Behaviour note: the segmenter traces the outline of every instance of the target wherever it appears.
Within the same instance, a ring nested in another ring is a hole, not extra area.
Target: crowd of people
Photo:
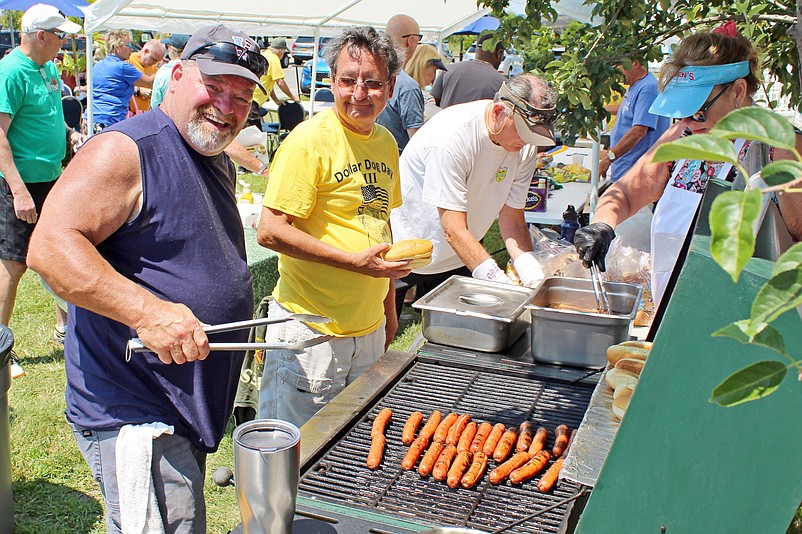
[[[296,101],[276,66],[287,49],[286,40],[275,39],[266,53],[245,32],[220,24],[151,41],[133,54],[128,30],[107,32],[105,57],[95,66],[95,132],[89,139],[64,127],[54,57],[65,35],[81,30],[52,7],[39,4],[25,12],[22,44],[0,63],[0,198],[7,231],[0,237],[2,267],[0,319],[8,325],[20,277],[29,265],[69,307],[65,345],[67,422],[104,497],[108,532],[125,532],[147,520],[167,532],[205,532],[206,518],[203,493],[206,455],[217,449],[231,415],[244,355],[241,351],[210,352],[210,341],[246,342],[246,330],[207,335],[203,326],[251,318],[254,310],[252,279],[246,263],[244,234],[235,199],[236,163],[249,162],[234,139],[254,113],[254,95],[277,100],[274,86]],[[453,274],[504,283],[511,280],[479,242],[496,219],[520,283],[534,288],[544,279],[523,214],[538,151],[556,144],[557,93],[544,78],[527,73],[507,79],[496,71],[505,46],[486,47],[480,38],[476,61],[446,67],[434,48],[422,45],[418,22],[403,13],[388,20],[386,33],[367,26],[343,29],[325,48],[335,106],[298,125],[280,145],[269,170],[259,163],[258,173],[269,173],[258,230],[258,243],[278,253],[279,278],[268,307],[271,319],[309,313],[330,319],[323,324],[289,320],[268,326],[265,338],[306,348],[265,351],[258,417],[283,419],[300,427],[383,355],[397,330],[399,312],[409,286],[418,285],[420,296]],[[707,131],[731,109],[751,105],[760,72],[754,47],[740,35],[701,31],[682,42],[656,82],[638,57],[620,65],[628,85],[610,148],[602,153],[602,170],[611,167],[614,183],[601,198],[592,223],[576,233],[575,244],[585,264],[603,263],[618,224],[648,204],[659,200],[653,223],[654,290],[657,301],[709,177],[735,180],[733,166],[692,160],[653,165],[651,155],[660,144]],[[425,237],[433,242],[432,264],[410,272],[408,262],[383,259],[393,240]],[[800,200],[781,194],[778,205],[793,236],[802,237]],[[141,476],[151,476],[154,507],[140,507],[143,497],[130,490]],[[758,142],[736,141],[744,162],[761,149],[775,160],[791,157],[791,153],[764,151]],[[62,174],[61,162],[68,141],[84,143]],[[150,352],[126,355],[127,342],[139,337]],[[144,448],[148,451],[143,465],[131,465],[131,459]],[[93,210],[74,209],[91,196]]]

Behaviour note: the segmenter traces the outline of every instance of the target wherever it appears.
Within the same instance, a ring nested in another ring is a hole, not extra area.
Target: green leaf
[[[724,407],[731,407],[742,403],[760,399],[775,392],[787,373],[787,367],[784,363],[777,361],[762,361],[749,366],[734,373],[717,386],[713,391],[709,401]]]
[[[711,129],[710,134],[724,138],[733,139],[740,138],[759,141],[768,145],[788,150],[795,150],[796,138],[792,125],[782,116],[772,111],[756,106],[735,109],[722,119]]]
[[[732,143],[726,139],[707,134],[700,134],[687,137],[662,145],[656,150],[652,162],[656,163],[684,159],[723,162],[737,164],[738,155]]]
[[[760,290],[753,303],[750,320],[754,323],[764,322],[768,324],[784,313],[802,304],[802,243],[798,243],[787,250],[776,262],[771,277]]]
[[[759,215],[762,208],[762,194],[760,190],[754,190],[749,192],[735,191],[728,191],[717,196],[712,204],[709,217],[709,223],[711,230],[711,253],[714,259],[731,277],[734,283],[737,283],[740,273],[754,253],[755,243],[755,238],[752,227]]]
[[[729,337],[744,344],[753,344],[762,346],[779,353],[785,355],[784,339],[778,330],[771,326],[765,323],[760,323],[756,325],[747,319],[732,323],[712,333],[712,337]]]
[[[797,179],[802,177],[802,162],[791,160],[783,160],[770,163],[761,169],[761,176],[769,186],[774,186],[783,184]]]

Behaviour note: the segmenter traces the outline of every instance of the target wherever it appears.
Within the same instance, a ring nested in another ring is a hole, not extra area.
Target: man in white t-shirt
[[[391,213],[394,240],[421,238],[432,240],[434,246],[432,263],[411,273],[404,281],[410,286],[417,285],[417,296],[422,296],[454,273],[481,279],[508,282],[509,278],[479,242],[497,218],[501,234],[522,284],[533,287],[543,279],[543,273],[532,251],[532,243],[524,217],[525,201],[535,168],[537,149],[554,145],[552,122],[556,116],[556,93],[544,79],[530,75],[521,75],[510,79],[502,85],[494,100],[482,100],[449,107],[431,118],[410,141],[400,159],[401,182],[403,205]],[[406,288],[397,288],[396,309],[401,307]]]

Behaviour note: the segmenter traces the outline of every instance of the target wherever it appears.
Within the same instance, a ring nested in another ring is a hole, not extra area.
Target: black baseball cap
[[[223,75],[232,75],[242,77],[254,82],[266,94],[265,88],[260,81],[260,77],[266,73],[267,61],[256,42],[243,32],[235,30],[225,25],[214,25],[201,28],[192,35],[187,43],[181,56],[181,60],[194,60],[202,73],[212,76]]]

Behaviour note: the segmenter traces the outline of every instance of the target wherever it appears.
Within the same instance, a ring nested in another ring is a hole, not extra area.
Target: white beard
[[[198,151],[206,153],[220,153],[226,148],[235,137],[235,132],[232,128],[227,132],[221,132],[206,123],[204,115],[208,115],[215,119],[221,119],[220,114],[213,108],[206,108],[197,111],[195,115],[189,120],[187,132],[191,143]]]

